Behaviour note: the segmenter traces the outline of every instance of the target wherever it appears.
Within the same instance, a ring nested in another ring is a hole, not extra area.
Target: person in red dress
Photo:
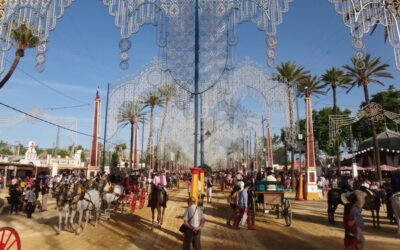
[[[344,240],[344,244],[345,250],[359,249],[358,246],[359,246],[359,242],[357,239],[357,226],[355,222],[355,220],[352,213],[352,208],[355,203],[357,199],[356,195],[353,192],[349,195],[345,193],[343,194],[342,195],[342,200],[344,204],[344,208],[343,221],[345,235]]]

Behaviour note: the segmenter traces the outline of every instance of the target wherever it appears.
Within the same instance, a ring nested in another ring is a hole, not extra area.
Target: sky
[[[114,18],[108,14],[108,8],[100,0],[76,0],[65,12],[64,16],[58,20],[55,30],[51,31],[49,38],[49,47],[46,57],[45,70],[41,73],[35,71],[35,50],[27,50],[12,78],[8,82],[0,91],[0,102],[22,111],[34,114],[43,114],[56,124],[67,124],[69,120],[77,121],[77,130],[85,134],[92,134],[93,104],[97,88],[102,99],[102,118],[101,133],[103,133],[107,85],[138,73],[143,66],[150,63],[153,58],[158,56],[158,50],[155,40],[156,34],[154,26],[147,25],[141,28],[139,32],[131,37],[132,47],[130,51],[129,69],[124,71],[119,68],[119,30],[114,24]],[[327,69],[333,66],[338,67],[349,63],[354,53],[348,28],[343,25],[340,15],[335,12],[333,5],[326,0],[294,0],[289,7],[289,11],[283,15],[283,23],[278,26],[277,33],[278,42],[276,64],[290,60],[302,65],[314,75],[320,76]],[[0,105],[0,139],[14,145],[21,143],[26,146],[32,139],[41,148],[55,147],[57,134],[57,128],[42,122],[26,119],[19,113],[7,107]],[[240,62],[247,57],[265,67],[265,70],[272,73],[276,69],[267,66],[265,55],[266,48],[264,34],[251,23],[244,23],[239,26],[239,43],[235,49],[235,61]],[[365,35],[366,46],[365,51],[381,58],[382,62],[390,64],[389,71],[394,75],[394,79],[384,80],[386,86],[370,85],[370,95],[387,89],[389,83],[399,89],[398,81],[400,73],[395,67],[393,51],[389,44],[384,43],[382,26],[373,36]],[[356,87],[347,95],[343,89],[338,91],[338,105],[356,112],[364,99],[362,89]],[[313,108],[317,110],[327,106],[332,106],[332,91],[325,96],[313,99]],[[91,137],[79,134],[77,138],[77,144],[89,149],[91,141]],[[65,147],[72,144],[68,133],[61,132],[60,146]],[[244,100],[245,104],[256,113],[261,113],[254,101],[249,97]],[[14,58],[14,48],[8,54],[6,71]],[[301,99],[299,103],[299,117],[304,118],[304,105]],[[279,131],[279,123],[272,122],[273,131]]]

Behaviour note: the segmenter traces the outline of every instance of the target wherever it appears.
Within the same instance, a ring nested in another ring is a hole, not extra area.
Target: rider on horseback
[[[162,205],[164,207],[166,207],[166,203],[168,195],[166,188],[167,183],[165,173],[166,172],[162,171],[161,174],[157,172],[154,172],[153,183],[155,188],[159,189],[160,193],[161,191]],[[149,202],[148,207],[152,206],[151,205],[151,199],[149,199]]]

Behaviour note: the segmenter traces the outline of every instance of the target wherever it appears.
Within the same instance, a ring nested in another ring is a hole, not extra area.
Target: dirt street
[[[126,210],[124,214],[111,213],[111,219],[107,221],[102,215],[101,222],[95,227],[90,223],[82,234],[77,236],[71,232],[62,231],[60,235],[56,235],[56,229],[58,218],[54,200],[50,200],[49,211],[33,213],[33,219],[27,219],[25,214],[9,215],[7,207],[0,216],[0,226],[10,226],[16,229],[21,237],[23,250],[51,249],[182,249],[182,236],[178,229],[182,221],[182,217],[186,204],[185,200],[187,196],[186,189],[171,191],[163,226],[150,231],[151,221],[151,212],[149,208],[137,209],[133,215]],[[255,231],[250,231],[245,228],[234,230],[226,226],[225,216],[227,207],[226,200],[227,192],[222,193],[216,188],[214,195],[213,203],[205,205],[206,225],[202,233],[202,249],[214,249],[241,249],[245,250],[254,249],[343,249],[343,229],[341,220],[343,207],[339,206],[336,217],[337,224],[333,226],[328,225],[326,210],[326,201],[292,201],[293,221],[291,227],[285,226],[284,220],[269,214],[258,215],[256,219]],[[389,225],[386,216],[386,212],[381,212],[382,220],[382,229],[373,229],[369,211],[362,211],[366,224],[365,228],[366,236],[366,249],[399,249],[400,243],[400,238],[396,238],[394,225]],[[292,193],[286,196],[293,197]],[[1,197],[5,197],[4,192]]]

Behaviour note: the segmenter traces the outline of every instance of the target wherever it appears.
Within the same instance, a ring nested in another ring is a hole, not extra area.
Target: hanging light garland
[[[194,69],[195,19],[196,0],[103,0],[104,4],[108,6],[110,15],[115,16],[115,24],[120,30],[121,37],[120,46],[120,68],[128,69],[129,51],[131,44],[128,37],[138,32],[141,26],[147,23],[157,26],[157,43],[161,50],[161,59],[164,69],[170,71],[175,82],[188,91],[194,93]],[[250,21],[265,33],[267,65],[273,66],[276,54],[275,49],[277,44],[276,33],[277,27],[282,21],[282,14],[288,11],[291,0],[200,0],[199,4],[200,40],[200,55],[199,80],[200,92],[206,91],[221,79],[224,72],[234,67],[233,48],[238,42],[238,25],[245,21]]]
[[[267,65],[273,66],[276,53],[275,49],[277,44],[276,33],[277,27],[282,21],[282,14],[288,11],[291,0],[200,0],[198,7],[195,0],[100,0],[107,6],[111,15],[115,17],[115,25],[120,29],[121,39],[119,44],[120,50],[120,69],[128,69],[129,51],[131,47],[130,36],[138,32],[141,26],[147,23],[157,26],[157,43],[161,50],[161,58],[165,70],[169,70],[176,82],[189,91],[193,92],[194,72],[195,8],[199,7],[200,37],[200,91],[204,91],[217,82],[226,70],[234,67],[233,48],[238,42],[238,25],[245,21],[250,21],[265,33]],[[44,64],[46,60],[47,43],[50,31],[56,27],[57,20],[63,16],[65,8],[69,7],[75,0],[0,0],[0,48],[0,73],[4,72],[6,52],[11,48],[11,31],[24,24],[31,30],[33,34],[38,36],[41,42],[37,49],[36,68],[39,72],[44,70]]]
[[[39,38],[40,42],[39,46],[37,46],[36,66],[36,70],[40,72],[44,70],[44,64],[46,60],[45,54],[47,50],[47,41],[51,30],[55,29],[57,22],[57,20],[63,16],[65,8],[69,7],[75,0],[7,0],[9,1],[0,0],[0,73],[4,72],[6,54],[12,45],[11,32],[23,24],[24,24],[30,29],[33,34]]]
[[[355,57],[359,60],[358,67],[363,68],[364,66],[362,60],[365,56],[363,50],[365,44],[362,39],[363,35],[369,32],[373,26],[380,24],[386,27],[389,43],[393,47],[396,65],[397,69],[400,70],[400,32],[399,28],[400,14],[400,0],[328,0],[334,5],[337,12],[342,15],[343,23],[350,28],[351,35],[354,39],[352,44],[355,51]]]

